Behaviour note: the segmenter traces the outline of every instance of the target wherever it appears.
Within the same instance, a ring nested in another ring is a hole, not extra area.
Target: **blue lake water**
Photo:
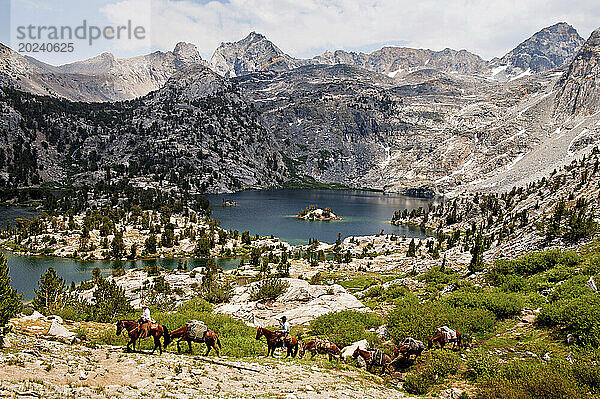
[[[89,280],[93,269],[98,267],[106,275],[110,274],[116,263],[120,263],[126,268],[136,268],[154,264],[167,269],[177,269],[179,259],[156,259],[121,262],[111,261],[80,261],[72,259],[49,257],[21,256],[15,255],[9,252],[4,252],[10,269],[11,285],[24,294],[25,300],[33,299],[40,276],[50,267],[54,267],[57,272],[69,285],[71,281],[78,283],[82,281]],[[236,268],[240,261],[236,259],[214,259],[225,270]],[[202,266],[206,263],[206,259],[182,259],[181,262],[186,262],[189,270]]]
[[[295,245],[307,243],[309,238],[315,238],[322,241],[334,242],[339,232],[343,237],[375,234],[382,231],[410,237],[422,237],[427,233],[422,229],[415,227],[393,226],[389,222],[395,210],[406,208],[411,209],[427,206],[428,200],[418,199],[395,195],[384,195],[376,192],[315,190],[274,190],[256,191],[252,190],[232,194],[214,195],[209,196],[212,209],[212,217],[220,221],[222,227],[242,232],[247,230],[254,234],[273,235]],[[99,268],[106,274],[110,273],[116,262],[112,261],[80,261],[69,259],[46,257],[19,256],[6,252],[12,285],[25,295],[25,299],[32,299],[40,277],[50,266],[54,267],[67,283],[84,281],[89,279],[94,268]],[[316,205],[322,208],[329,207],[343,220],[329,222],[300,220],[294,217],[299,211],[310,205]],[[40,213],[34,209],[19,207],[0,208],[0,226],[4,227],[7,220],[18,218],[29,218]],[[176,269],[180,260],[174,259],[159,259],[122,262],[125,268],[143,267],[154,261],[158,266],[170,269]],[[235,268],[239,263],[239,259],[217,259],[218,264],[225,269]],[[207,259],[187,259],[188,269],[204,265]],[[235,201],[238,205],[233,207],[219,207],[223,199]]]
[[[212,206],[212,217],[221,222],[221,226],[228,229],[247,230],[254,234],[267,235],[271,234],[295,245],[308,243],[308,238],[315,238],[321,241],[334,242],[339,232],[344,237],[376,234],[382,231],[412,237],[424,237],[425,231],[419,227],[396,226],[389,223],[394,212],[399,209],[413,209],[427,206],[429,200],[396,195],[386,195],[376,192],[344,190],[252,190],[229,194],[214,195],[208,196]],[[307,221],[296,218],[297,213],[309,205],[316,205],[321,208],[329,207],[343,220],[337,221]],[[217,206],[224,200],[234,200],[239,206],[227,207]]]

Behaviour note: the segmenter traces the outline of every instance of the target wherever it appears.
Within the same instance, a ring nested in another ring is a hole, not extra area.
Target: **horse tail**
[[[166,349],[169,344],[171,343],[171,339],[170,334],[167,327],[164,325],[162,325],[163,330],[164,342],[164,348]]]

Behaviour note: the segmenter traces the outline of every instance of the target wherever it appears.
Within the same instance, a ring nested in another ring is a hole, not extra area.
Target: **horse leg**
[[[159,349],[159,354],[162,355],[162,346],[160,340],[160,336],[154,336],[154,342],[155,346],[151,353],[151,354],[155,354],[154,353],[157,348]]]
[[[192,354],[193,354],[192,343],[192,341],[191,340],[187,340],[189,348],[189,353]]]
[[[211,348],[211,347],[207,342],[206,347],[207,345],[207,350],[205,356],[208,356],[210,352]]]
[[[180,339],[176,342],[177,344],[177,349],[179,354],[181,353],[181,349],[180,345],[181,339]]]

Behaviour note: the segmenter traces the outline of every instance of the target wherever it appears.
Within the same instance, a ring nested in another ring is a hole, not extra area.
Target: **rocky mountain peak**
[[[263,40],[263,39],[266,40],[266,37],[263,35],[254,31],[253,31],[249,33],[247,37],[242,40],[242,42],[255,42]]]
[[[267,70],[288,70],[307,63],[306,61],[296,60],[285,53],[263,35],[252,31],[250,34],[240,41],[232,43],[222,43],[215,51],[210,62],[212,69],[222,76],[229,77],[242,76],[253,72]]]
[[[561,22],[545,28],[536,33],[528,39],[519,44],[517,47],[509,52],[500,59],[500,64],[515,67],[525,71],[541,72],[555,68],[569,63],[583,44],[584,40],[571,25]]]
[[[557,87],[559,91],[556,101],[556,112],[568,115],[579,114],[589,115],[594,113],[600,111],[600,27],[592,33],[570,65],[568,70],[557,83]]]
[[[194,64],[203,62],[196,46],[190,43],[180,42],[176,44],[176,45],[173,51],[175,58],[175,63],[177,67]]]

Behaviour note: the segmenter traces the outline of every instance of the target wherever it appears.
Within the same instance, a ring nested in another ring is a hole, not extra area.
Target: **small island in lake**
[[[223,197],[221,205],[223,207],[231,207],[238,206],[238,204],[236,201],[228,199],[229,200],[225,200]]]
[[[325,221],[340,220],[341,218],[334,214],[331,208],[325,208],[323,209],[319,208],[315,205],[310,205],[309,207],[305,208],[298,213],[297,218],[305,220],[312,220]]]

